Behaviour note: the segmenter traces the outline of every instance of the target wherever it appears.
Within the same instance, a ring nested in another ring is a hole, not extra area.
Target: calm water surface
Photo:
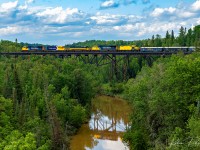
[[[130,149],[126,146],[126,144],[122,142],[122,137],[123,133],[128,126],[129,124],[129,115],[131,112],[131,110],[127,102],[123,100],[116,98],[105,96],[97,96],[92,102],[92,113],[91,118],[88,124],[84,124],[80,129],[77,134],[78,135],[73,136],[72,140],[71,141],[71,150],[126,150]]]

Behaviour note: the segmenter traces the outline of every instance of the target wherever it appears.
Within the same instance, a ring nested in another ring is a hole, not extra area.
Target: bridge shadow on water
[[[129,115],[131,111],[130,107],[128,105],[125,101],[118,99],[105,96],[101,96],[96,98],[93,102],[92,107],[92,113],[91,118],[88,124],[84,124],[80,129],[77,135],[74,136],[71,141],[71,149],[74,150],[88,149],[101,150],[109,149],[112,150],[116,149],[121,150],[128,149],[128,148],[124,142],[123,144],[122,137],[125,130],[129,125]]]

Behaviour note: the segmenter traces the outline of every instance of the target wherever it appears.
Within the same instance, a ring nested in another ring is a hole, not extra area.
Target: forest
[[[36,57],[25,58],[0,58],[0,81],[0,127],[0,149],[12,150],[15,149],[37,149],[41,150],[48,149],[67,149],[69,146],[69,136],[75,133],[78,128],[86,121],[90,112],[90,102],[92,97],[94,97],[98,89],[95,89],[101,80],[95,66],[89,66],[72,59],[63,60],[48,56],[44,57]]]
[[[0,56],[0,149],[10,150],[19,149],[33,150],[68,149],[70,142],[70,137],[76,133],[79,128],[83,123],[87,122],[90,115],[91,100],[98,94],[102,94],[122,97],[129,102],[133,109],[130,119],[132,125],[128,129],[123,138],[129,145],[131,149],[137,150],[154,149],[165,149],[174,150],[184,149],[188,150],[192,149],[196,150],[200,149],[200,56],[199,52],[195,52],[186,56],[181,53],[168,57],[154,57],[152,64],[148,64],[145,58],[140,56],[131,58],[127,78],[123,76],[124,67],[122,61],[118,66],[121,70],[117,76],[111,77],[110,64],[99,67],[93,64],[86,64],[74,57],[64,59],[51,56],[38,56],[8,57]],[[173,30],[171,32],[167,31],[164,39],[159,35],[152,36],[151,39],[136,41],[109,41],[93,40],[75,43],[67,46],[75,46],[114,45],[160,46],[194,46],[198,47],[200,44],[200,26],[196,26],[193,30],[181,27],[177,36],[175,38]],[[5,52],[21,51],[21,47],[27,43],[18,43],[16,38],[15,42],[1,40],[0,45],[0,52]]]
[[[129,142],[131,149],[138,150],[152,149],[185,150],[196,150],[200,149],[200,73],[200,54],[199,52],[184,56],[182,54],[168,58],[161,58],[156,61],[151,68],[146,66],[144,66],[141,71],[137,75],[135,79],[129,79],[127,83],[125,83],[123,95],[124,99],[128,99],[133,108],[133,114],[131,115],[132,125],[128,130],[124,136],[124,139]]]

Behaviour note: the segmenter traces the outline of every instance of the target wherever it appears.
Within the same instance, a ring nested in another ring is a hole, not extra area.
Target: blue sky
[[[171,33],[171,29],[177,34],[181,26],[185,27],[188,29],[196,25],[200,24],[200,0],[0,0],[0,39],[9,40],[13,41],[17,38],[19,42],[39,43],[48,44],[64,45],[70,43],[88,40],[135,40],[149,38],[154,34],[161,34],[163,37],[168,29]]]

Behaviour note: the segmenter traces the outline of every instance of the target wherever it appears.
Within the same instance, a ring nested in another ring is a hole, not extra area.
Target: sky
[[[188,29],[200,24],[200,0],[0,0],[0,39],[13,41],[17,38],[19,42],[37,43],[57,45],[63,45],[75,42],[89,40],[124,40],[129,41],[136,40],[140,40],[153,37],[151,35],[159,34],[163,37],[165,36],[167,29],[170,33],[173,29],[176,35],[177,35],[181,26],[185,27]]]

